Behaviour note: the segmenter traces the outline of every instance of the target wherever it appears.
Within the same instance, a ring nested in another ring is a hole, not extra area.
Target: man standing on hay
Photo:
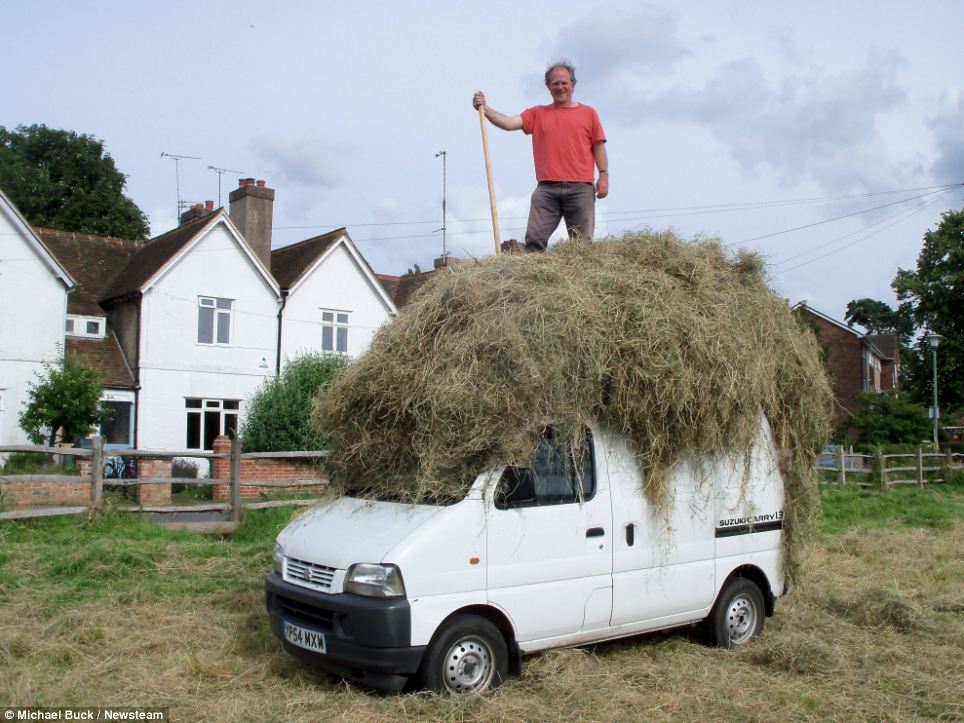
[[[545,83],[553,99],[552,105],[532,107],[515,116],[507,116],[488,107],[482,90],[474,94],[473,103],[475,110],[483,105],[486,118],[497,127],[507,131],[520,130],[533,137],[533,154],[538,185],[532,195],[525,241],[526,252],[541,252],[546,250],[549,237],[563,217],[570,233],[592,239],[595,219],[594,206],[595,198],[606,198],[609,187],[608,161],[605,145],[606,139],[598,114],[592,107],[575,102],[572,97],[576,81],[574,66],[565,61],[560,61],[550,66],[545,74]],[[599,172],[598,182],[594,182],[596,168]]]

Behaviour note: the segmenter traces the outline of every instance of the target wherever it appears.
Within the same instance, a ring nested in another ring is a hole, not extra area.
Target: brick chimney
[[[275,191],[265,186],[265,181],[251,178],[239,179],[239,187],[230,193],[229,199],[230,207],[229,214],[232,221],[237,227],[251,248],[260,259],[266,268],[270,269],[271,261],[272,220]]]
[[[181,225],[210,214],[214,209],[214,201],[208,200],[204,204],[196,203],[182,213],[179,220],[179,224]]]

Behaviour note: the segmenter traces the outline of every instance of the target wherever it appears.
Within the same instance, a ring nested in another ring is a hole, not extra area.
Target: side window
[[[507,467],[496,490],[495,506],[500,509],[575,503],[593,498],[595,491],[595,480],[591,433],[586,429],[585,444],[578,450],[572,450],[557,441],[550,428],[539,444],[529,465],[524,467]]]

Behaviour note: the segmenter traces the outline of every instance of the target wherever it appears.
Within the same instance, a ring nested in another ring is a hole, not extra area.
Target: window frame
[[[106,338],[106,317],[72,314],[68,314],[65,319],[64,330],[65,336],[80,338],[84,338],[101,339]],[[96,323],[96,331],[93,332],[89,331],[89,326]],[[70,327],[68,330],[68,323]]]
[[[194,397],[184,397],[185,421],[185,449],[193,451],[212,451],[214,439],[223,434],[230,436],[238,433],[241,411],[241,399],[225,399]],[[217,413],[218,421],[216,433],[210,434],[208,429],[209,419]],[[192,417],[196,418],[194,422],[196,428],[197,446],[192,446]],[[209,436],[212,443],[210,448],[203,445]]]
[[[532,463],[543,448],[543,444],[552,444],[553,435],[551,427],[541,441],[529,465],[506,467],[496,486],[494,494],[494,508],[501,510],[509,510],[536,507],[549,507],[566,504],[581,504],[594,498],[597,490],[597,475],[595,463],[594,440],[590,428],[585,429],[585,453],[582,457],[583,474],[581,484],[575,484],[578,479],[576,454],[574,450],[565,450],[553,445],[556,452],[565,456],[565,471],[570,484],[570,494],[565,496],[556,495],[540,497],[537,480]],[[531,488],[531,497],[515,500],[510,499],[511,493],[506,493],[505,488],[512,476],[517,477],[516,487],[512,490],[513,494],[523,485]],[[587,478],[592,483],[587,490],[586,482]]]
[[[350,339],[351,317],[351,310],[320,308],[321,319],[320,323],[321,329],[320,349],[323,353],[344,355],[348,355]],[[330,333],[330,348],[326,348],[326,331]],[[325,319],[325,315],[330,315],[331,319]],[[339,349],[343,342],[344,349]],[[344,316],[344,320],[339,319]]]
[[[232,346],[234,327],[233,319],[235,299],[231,298],[202,295],[198,295],[198,304],[197,331],[196,344],[206,346]],[[210,341],[202,340],[202,319],[205,312],[210,312]],[[222,319],[226,319],[227,332],[225,341],[220,340]]]

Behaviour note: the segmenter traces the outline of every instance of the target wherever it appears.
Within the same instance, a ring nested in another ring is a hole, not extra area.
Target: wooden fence
[[[181,505],[114,505],[113,509],[125,512],[173,513],[206,512],[229,512],[228,519],[219,529],[217,522],[208,526],[215,530],[229,531],[239,523],[244,509],[255,509],[287,505],[311,505],[318,498],[265,501],[242,501],[241,487],[275,488],[316,488],[326,486],[328,482],[315,476],[308,478],[273,480],[241,479],[241,459],[319,459],[328,456],[328,451],[256,453],[241,453],[239,440],[232,440],[229,453],[218,453],[192,450],[178,451],[123,449],[117,455],[106,455],[102,437],[94,437],[91,449],[26,445],[0,446],[0,453],[27,452],[90,460],[90,473],[79,475],[38,474],[20,475],[0,474],[0,482],[7,484],[89,484],[89,494],[85,504],[72,506],[27,507],[0,512],[0,520],[83,514],[105,509],[104,487],[118,487],[177,484],[204,486],[230,485],[230,501]],[[172,460],[176,457],[216,460],[228,459],[230,463],[229,478],[155,477],[122,479],[104,478],[105,463],[110,456],[129,458]]]
[[[877,486],[885,489],[892,486],[909,484],[920,485],[944,481],[950,472],[964,470],[964,455],[951,452],[926,452],[919,446],[914,453],[883,454],[879,448],[873,455],[847,452],[842,445],[821,456],[820,471],[834,473],[838,484],[854,483],[865,486]]]
[[[113,509],[125,512],[177,513],[204,512],[229,512],[226,523],[207,525],[214,531],[229,531],[239,523],[243,510],[289,505],[311,505],[317,498],[290,499],[269,501],[243,501],[240,487],[301,489],[324,487],[328,482],[320,478],[271,480],[241,479],[241,459],[319,459],[328,456],[328,451],[257,453],[241,453],[239,441],[232,440],[229,452],[122,450],[123,458],[171,459],[181,457],[230,461],[228,478],[156,477],[125,479],[104,478],[106,456],[102,438],[94,437],[91,449],[24,445],[0,446],[0,452],[31,452],[90,460],[90,473],[85,475],[34,474],[30,475],[0,475],[0,482],[7,484],[32,483],[89,485],[89,495],[84,505],[68,506],[26,507],[0,512],[0,520],[83,514],[104,509],[104,488],[148,485],[177,484],[208,486],[230,485],[230,501],[180,505],[115,505]],[[964,454],[925,452],[919,446],[914,454],[860,454],[846,451],[842,446],[822,456],[818,470],[836,475],[835,482],[887,488],[895,485],[940,482],[952,471],[964,470]]]

